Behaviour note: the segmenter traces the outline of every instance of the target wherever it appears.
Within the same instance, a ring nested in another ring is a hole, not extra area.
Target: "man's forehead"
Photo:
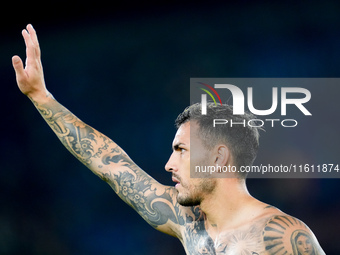
[[[199,124],[194,121],[187,121],[180,126],[177,131],[175,137],[173,141],[173,145],[180,144],[180,143],[188,145],[190,145],[190,131],[193,135],[197,131],[199,127],[198,125]],[[191,138],[195,138],[197,136],[195,136]]]
[[[174,145],[183,144],[189,144],[190,142],[190,121],[183,123],[178,129],[175,135],[173,142],[173,147]]]

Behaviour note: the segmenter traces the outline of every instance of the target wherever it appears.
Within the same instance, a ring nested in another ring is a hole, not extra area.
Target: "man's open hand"
[[[49,94],[45,86],[43,71],[42,65],[40,57],[40,49],[36,33],[32,25],[29,24],[22,32],[23,37],[26,45],[26,58],[25,69],[21,58],[18,56],[12,56],[12,63],[15,70],[18,86],[22,93],[28,96],[32,99],[36,98],[43,97]]]

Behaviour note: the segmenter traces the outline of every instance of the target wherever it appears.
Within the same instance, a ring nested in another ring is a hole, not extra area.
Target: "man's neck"
[[[249,208],[255,208],[255,204],[260,202],[250,195],[246,187],[244,180],[239,180],[232,178],[227,179],[218,179],[216,188],[212,194],[210,194],[201,202],[200,207],[204,213],[206,218],[206,228],[210,234],[214,236],[220,234],[220,233],[229,229],[235,228],[245,222],[243,218],[249,217]]]

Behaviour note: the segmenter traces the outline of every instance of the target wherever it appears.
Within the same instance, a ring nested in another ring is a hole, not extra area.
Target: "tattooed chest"
[[[224,254],[233,255],[257,255],[264,254],[263,247],[261,239],[261,233],[250,230],[246,231],[234,231],[227,233],[221,235],[213,240],[209,235],[204,229],[192,229],[191,227],[187,227],[185,235],[183,242],[187,255],[201,255],[205,254],[214,255],[220,255]]]

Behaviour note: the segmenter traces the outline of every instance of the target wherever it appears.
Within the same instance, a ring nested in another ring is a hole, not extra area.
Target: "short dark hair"
[[[207,103],[207,115],[201,115],[201,103],[196,103],[186,108],[177,118],[175,122],[176,127],[178,128],[184,123],[192,120],[197,122],[199,126],[199,133],[204,145],[209,149],[212,148],[221,142],[228,146],[234,159],[234,164],[238,169],[242,166],[251,166],[253,163],[256,157],[259,145],[259,133],[258,129],[252,121],[252,126],[247,125],[249,120],[256,119],[254,115],[247,113],[243,115],[233,115],[233,107],[227,104],[217,105],[213,103]],[[237,124],[231,126],[226,124],[213,126],[214,119],[225,119],[229,121],[240,123],[245,121],[245,125]],[[246,178],[246,173],[240,173],[239,178]]]

